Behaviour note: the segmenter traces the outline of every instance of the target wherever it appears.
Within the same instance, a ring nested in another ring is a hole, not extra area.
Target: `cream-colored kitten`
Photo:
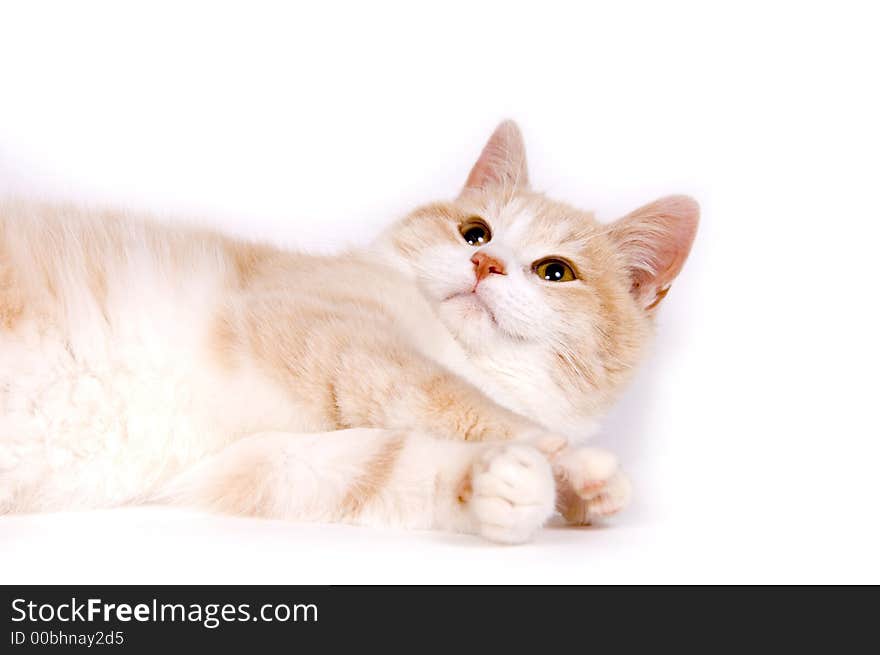
[[[526,541],[555,509],[579,524],[621,509],[630,490],[611,453],[574,444],[593,433],[597,420],[629,376],[651,331],[652,313],[683,265],[696,229],[699,208],[688,197],[666,197],[609,225],[598,225],[590,215],[529,190],[522,137],[514,124],[506,121],[492,135],[457,199],[419,208],[382,235],[371,249],[321,258],[233,240],[211,232],[163,226],[117,214],[9,202],[0,208],[0,513],[99,507],[146,502],[194,505],[241,515],[466,531],[504,542]]]

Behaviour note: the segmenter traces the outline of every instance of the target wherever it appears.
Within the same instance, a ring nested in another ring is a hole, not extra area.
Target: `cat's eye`
[[[487,224],[482,220],[476,217],[472,217],[460,225],[460,232],[465,241],[472,246],[480,246],[491,241],[491,232]]]
[[[535,263],[533,266],[534,273],[544,280],[555,282],[566,282],[576,280],[577,276],[572,266],[563,260],[555,258],[549,258]]]

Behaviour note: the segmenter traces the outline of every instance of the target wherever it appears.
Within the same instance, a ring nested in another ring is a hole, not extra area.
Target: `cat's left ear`
[[[699,219],[699,207],[695,200],[687,196],[669,196],[639,208],[611,225],[609,234],[613,238],[630,274],[631,292],[643,308],[649,311],[654,309],[666,295],[672,282],[681,270],[690,251],[696,232]]]
[[[511,119],[500,123],[484,147],[480,156],[469,174],[462,193],[472,190],[480,190],[496,187],[502,187],[510,189],[528,187],[528,176],[524,141],[519,127]]]

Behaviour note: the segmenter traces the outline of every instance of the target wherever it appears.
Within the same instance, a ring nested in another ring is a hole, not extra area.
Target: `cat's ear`
[[[525,188],[529,185],[524,142],[519,127],[511,119],[500,123],[484,147],[478,160],[473,167],[462,191],[486,189],[492,187]]]
[[[631,291],[643,308],[650,311],[654,309],[666,295],[672,282],[682,268],[691,248],[696,233],[699,217],[699,207],[695,200],[687,196],[670,196],[658,200],[642,207],[613,223],[609,233],[615,241],[630,275]]]

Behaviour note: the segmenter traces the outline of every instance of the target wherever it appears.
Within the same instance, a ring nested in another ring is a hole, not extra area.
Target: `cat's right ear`
[[[528,187],[528,176],[524,141],[519,128],[513,120],[506,120],[499,125],[490,137],[467,179],[462,194],[472,190],[484,190],[496,187],[511,189]]]

